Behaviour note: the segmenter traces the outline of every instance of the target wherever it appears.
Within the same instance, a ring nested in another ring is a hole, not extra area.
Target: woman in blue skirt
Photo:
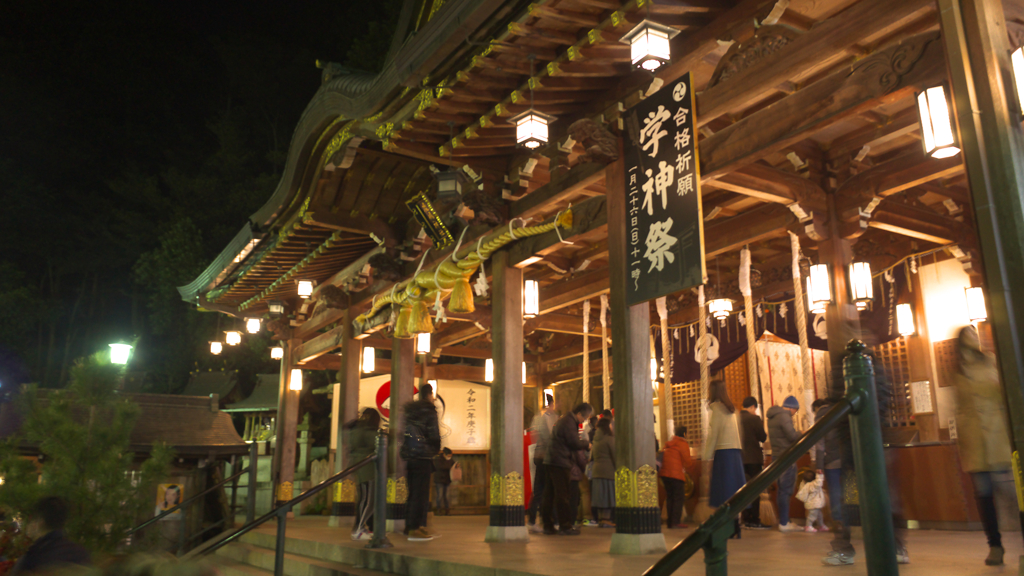
[[[703,457],[705,461],[713,459],[710,482],[709,506],[714,507],[721,506],[745,484],[745,477],[743,468],[738,413],[729,397],[723,380],[715,380],[710,383],[708,395],[708,407],[710,414],[708,434],[703,447]],[[734,538],[740,538],[739,520],[736,520]]]

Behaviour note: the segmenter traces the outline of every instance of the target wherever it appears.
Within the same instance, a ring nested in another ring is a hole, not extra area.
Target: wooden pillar
[[[911,305],[914,315],[916,332],[907,338],[907,346],[909,377],[911,382],[928,381],[931,392],[931,413],[916,414],[915,418],[919,432],[919,439],[923,442],[939,441],[939,420],[937,410],[937,384],[933,373],[931,357],[931,349],[932,345],[928,332],[920,273],[912,274],[910,283],[912,300]]]
[[[523,270],[508,266],[508,252],[499,251],[492,258],[493,289],[492,306],[492,352],[495,376],[491,388],[491,446],[490,450],[491,478],[490,522],[484,539],[488,542],[525,542],[530,539],[525,525],[523,466],[523,396],[522,372],[523,354]]]
[[[358,417],[359,387],[361,375],[361,355],[362,349],[360,341],[353,338],[352,316],[347,310],[341,320],[343,328],[341,353],[341,366],[337,376],[339,381],[339,392],[337,420],[336,447],[333,471],[339,473],[352,463],[346,450],[348,433],[344,428],[344,424]],[[328,522],[331,527],[340,525],[340,516],[355,514],[354,480],[347,479],[336,484],[332,491],[332,511]]]
[[[389,502],[388,513],[389,531],[401,531],[404,527],[406,496],[407,498],[406,469],[405,463],[398,455],[401,445],[404,428],[404,405],[413,400],[416,356],[415,351],[415,339],[404,339],[392,338],[391,374],[389,418],[389,483],[394,483],[396,489],[388,491],[395,494],[395,502]]]
[[[845,393],[845,383],[842,377],[842,361],[846,354],[846,345],[852,338],[860,338],[860,327],[859,314],[855,305],[850,300],[848,284],[848,269],[853,260],[852,242],[842,237],[839,227],[840,222],[836,206],[836,199],[834,193],[826,194],[829,216],[829,238],[818,243],[820,263],[828,265],[831,288],[832,302],[827,306],[825,317],[830,366],[828,396],[840,399]]]
[[[940,20],[963,156],[972,195],[985,275],[989,321],[993,327],[999,367],[1007,398],[1015,460],[1024,442],[1024,351],[1021,346],[1021,331],[1024,327],[1024,240],[1019,233],[1024,227],[1024,132],[1020,123],[1021,110],[1015,99],[1003,3],[997,0],[938,0]],[[1015,480],[1018,492],[1024,484],[1019,470],[1015,470]]]
[[[277,450],[280,454],[280,468],[278,486],[276,497],[277,503],[282,503],[292,499],[294,493],[293,489],[296,467],[296,447],[300,391],[292,391],[289,386],[292,369],[297,367],[295,363],[294,352],[302,343],[301,339],[289,339],[285,345],[281,376],[281,396],[283,400],[283,414],[279,430]]]
[[[626,283],[628,279],[627,230],[626,222],[627,204],[622,144],[619,140],[619,159],[607,167],[605,174],[607,194],[610,297],[611,330],[615,356],[612,368],[616,392],[614,396],[616,476],[633,475],[637,489],[635,495],[616,495],[616,533],[612,536],[611,549],[612,554],[640,554],[665,553],[666,546],[661,527],[657,488],[655,438],[653,416],[653,390],[650,377],[650,306],[646,303],[629,307],[626,303]],[[619,502],[628,502],[631,506],[621,506]]]

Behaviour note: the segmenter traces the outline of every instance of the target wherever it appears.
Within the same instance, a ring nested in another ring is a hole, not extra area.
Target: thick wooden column
[[[635,494],[622,499],[616,494],[617,503],[629,500],[633,506],[616,508],[616,534],[612,536],[611,552],[619,554],[638,554],[665,553],[666,545],[661,529],[657,490],[655,438],[653,411],[653,389],[650,376],[650,306],[646,303],[629,307],[626,303],[626,283],[628,279],[627,238],[628,231],[626,224],[627,205],[622,144],[619,140],[619,159],[606,168],[605,179],[607,192],[611,332],[614,345],[613,380],[616,390],[612,401],[615,417],[616,476],[633,475],[637,489]]]
[[[341,360],[341,367],[338,373],[339,387],[338,412],[335,416],[338,424],[336,439],[336,450],[334,462],[334,472],[339,473],[351,464],[347,448],[348,432],[344,428],[344,424],[358,417],[359,387],[361,375],[361,355],[362,349],[360,341],[353,338],[352,316],[347,310],[341,320],[344,331],[342,335]],[[355,481],[348,479],[336,484],[332,491],[332,512],[328,522],[330,526],[340,526],[340,516],[355,514]]]
[[[290,386],[291,370],[297,367],[295,363],[294,352],[302,343],[301,339],[292,339],[285,342],[281,374],[281,392],[279,405],[283,403],[283,414],[279,411],[279,419],[280,423],[276,450],[280,453],[280,463],[278,487],[276,493],[276,502],[282,503],[292,499],[293,495],[293,485],[296,468],[296,445],[300,391],[291,391]]]
[[[907,338],[907,345],[909,377],[912,382],[919,381],[928,381],[931,392],[931,413],[916,414],[915,418],[920,436],[920,441],[925,442],[939,441],[939,420],[937,410],[937,384],[934,376],[931,358],[931,351],[932,345],[928,332],[920,273],[911,275],[911,306],[914,312],[914,316],[916,332]]]
[[[1010,64],[1007,32],[1002,2],[995,0],[938,0],[940,20],[963,156],[970,185],[984,265],[989,321],[993,328],[999,366],[1007,398],[1015,460],[1024,442],[1024,352],[1021,341],[1021,331],[1024,327],[1024,225],[1024,132],[1020,122],[1021,109],[1014,99],[1014,81]],[[1019,491],[1024,483],[1018,469],[1014,479]]]
[[[848,285],[849,267],[853,260],[852,241],[841,236],[835,194],[826,194],[829,214],[829,238],[818,243],[820,263],[828,265],[831,283],[832,303],[827,306],[825,317],[831,371],[829,378],[829,397],[840,398],[845,394],[845,383],[842,377],[842,361],[846,354],[846,345],[852,338],[860,338],[860,320],[856,305],[851,302]]]
[[[395,502],[389,502],[388,508],[389,530],[394,531],[404,529],[405,509],[407,491],[405,462],[398,456],[404,430],[404,405],[413,400],[416,356],[415,351],[415,339],[404,339],[392,338],[391,379],[389,409],[389,482],[395,484]]]
[[[508,252],[498,251],[492,259],[493,288],[492,305],[492,353],[494,365],[494,380],[491,386],[491,479],[490,521],[484,539],[488,542],[524,542],[529,540],[524,514],[523,455],[523,393],[522,374],[523,352],[523,270],[508,266]]]

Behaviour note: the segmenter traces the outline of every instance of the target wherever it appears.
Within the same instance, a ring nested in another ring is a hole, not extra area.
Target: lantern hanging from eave
[[[241,343],[241,332],[237,331],[225,331],[225,343],[230,346],[235,346]]]
[[[275,318],[280,316],[284,314],[284,305],[282,301],[273,300],[268,302],[268,308],[270,316]]]
[[[969,321],[973,323],[987,320],[987,308],[984,293],[982,287],[967,287],[965,291]]]
[[[362,371],[365,373],[371,373],[375,371],[375,348],[367,346],[363,348],[362,365]]]
[[[248,318],[246,321],[246,331],[250,334],[256,334],[260,331],[261,327],[261,319],[257,318]]]
[[[223,347],[221,342],[217,341],[212,341],[214,342],[210,342],[210,350],[211,354],[216,355],[222,354]]]
[[[807,295],[809,312],[815,314],[821,314],[825,313],[827,306],[832,301],[831,290],[828,268],[826,264],[818,264],[810,267],[809,274],[807,280]]]
[[[854,262],[849,267],[849,282],[851,294],[851,299],[855,303],[858,310],[863,310],[867,308],[873,297],[873,285],[871,271],[869,263],[865,262]]]
[[[936,159],[947,158],[958,154],[960,150],[957,141],[955,126],[951,108],[944,86],[939,85],[928,89],[917,94],[918,111],[923,145],[925,153]]]
[[[299,280],[298,283],[298,289],[297,287],[298,296],[304,299],[307,299],[311,297],[313,290],[313,282],[310,280]]]
[[[290,380],[289,389],[292,391],[301,391],[303,387],[303,377],[301,369],[296,368],[291,370],[290,376]]]
[[[549,138],[549,125],[554,122],[555,117],[539,112],[532,107],[508,120],[516,126],[516,144],[530,149],[535,149],[547,143]]]
[[[275,360],[279,360],[283,359],[283,347],[278,346],[272,347],[270,353],[271,359]]]
[[[671,54],[670,41],[680,32],[674,28],[645,19],[619,40],[630,46],[631,64],[634,69],[640,68],[652,72],[666,64],[670,61]]]
[[[419,354],[426,354],[430,353],[431,344],[431,340],[430,333],[423,333],[417,334],[416,339],[416,352]]]
[[[463,170],[446,170],[435,173],[435,178],[437,185],[437,201],[452,201],[460,199],[463,191],[463,186],[467,179]]]
[[[733,300],[722,298],[710,300],[708,303],[708,311],[716,320],[723,320],[731,314],[733,310]]]
[[[916,331],[912,308],[909,303],[903,303],[896,306],[897,324],[897,330],[901,336],[912,336]]]

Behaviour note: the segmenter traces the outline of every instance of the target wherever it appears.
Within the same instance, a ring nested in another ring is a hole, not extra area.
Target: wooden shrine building
[[[774,405],[788,389],[804,403],[844,388],[835,368],[852,336],[868,341],[894,379],[893,436],[939,448],[905,459],[906,470],[940,464],[959,483],[949,441],[947,369],[956,328],[980,320],[986,345],[998,353],[1016,440],[1024,442],[1023,356],[1018,334],[1024,312],[1022,187],[1024,144],[1009,54],[1024,38],[1024,6],[1013,0],[542,0],[405,0],[384,71],[374,76],[321,62],[323,82],[294,131],[285,172],[275,193],[199,278],[179,289],[185,302],[240,318],[261,318],[282,344],[277,482],[291,494],[298,394],[288,386],[294,369],[339,371],[341,422],[356,417],[361,373],[390,373],[390,407],[409,401],[417,380],[455,379],[490,384],[490,508],[489,541],[526,540],[526,528],[510,520],[523,510],[523,429],[550,387],[563,408],[582,401],[615,410],[617,463],[630,489],[617,500],[641,521],[619,523],[611,548],[619,554],[665,550],[658,523],[643,521],[656,513],[655,437],[669,435],[669,421],[688,424],[699,446],[702,404],[709,377],[724,376],[736,401],[752,394]],[[669,49],[653,72],[634,65],[626,35],[646,22],[659,24]],[[796,342],[785,380],[770,368],[768,345]],[[656,208],[681,211],[638,232],[635,215],[653,215]],[[984,317],[967,308],[968,287],[981,288],[989,310]],[[539,131],[519,135],[513,119],[539,112]],[[901,325],[902,304],[908,305],[915,327]],[[654,274],[684,268],[676,280]],[[927,495],[951,493],[941,485]]]

